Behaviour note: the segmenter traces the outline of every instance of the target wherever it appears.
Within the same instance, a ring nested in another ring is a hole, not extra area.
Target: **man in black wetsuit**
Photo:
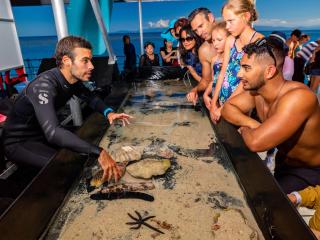
[[[57,45],[55,54],[58,67],[47,71],[41,74],[22,91],[16,100],[12,110],[8,117],[4,127],[4,146],[5,154],[10,160],[20,164],[31,165],[41,169],[52,158],[59,148],[67,148],[77,152],[97,155],[100,164],[104,171],[104,178],[107,179],[114,176],[117,181],[120,175],[120,171],[111,156],[104,150],[81,139],[76,135],[65,129],[60,125],[56,115],[56,111],[67,103],[72,96],[76,95],[88,103],[90,107],[106,116],[111,124],[116,119],[122,120],[123,124],[129,123],[128,119],[132,117],[123,113],[120,114],[114,113],[112,109],[107,107],[102,100],[92,94],[82,83],[82,81],[88,81],[94,68],[91,61],[92,57],[91,44],[83,38],[73,36],[69,36],[60,40]]]

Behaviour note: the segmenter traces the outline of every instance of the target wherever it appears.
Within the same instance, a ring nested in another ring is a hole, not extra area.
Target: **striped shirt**
[[[297,52],[297,56],[304,59],[306,63],[307,62],[310,60],[310,59],[314,50],[316,50],[314,49],[320,45],[316,42],[312,41],[313,42],[310,42],[306,44],[302,47],[300,51]]]

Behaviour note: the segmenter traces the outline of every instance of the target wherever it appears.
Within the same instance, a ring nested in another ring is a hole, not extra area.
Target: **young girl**
[[[226,29],[226,23],[224,22],[218,22],[215,26],[212,31],[212,39],[215,50],[216,48],[217,55],[214,56],[211,62],[212,62],[213,74],[213,81],[209,84],[204,93],[203,96],[204,101],[206,106],[208,110],[210,110],[211,104],[211,99],[210,95],[214,93],[215,86],[222,66],[226,40],[227,38],[230,34]]]
[[[236,95],[242,91],[242,85],[237,77],[237,74],[240,68],[240,61],[243,55],[243,47],[248,44],[264,36],[261,34],[256,32],[251,25],[257,18],[257,14],[252,0],[229,0],[222,9],[222,13],[224,20],[226,23],[226,28],[231,34],[227,39],[225,47],[223,62],[222,66],[214,92],[213,98],[211,102],[210,116],[213,122],[217,122],[219,120],[221,113],[221,109],[225,101],[232,95]]]

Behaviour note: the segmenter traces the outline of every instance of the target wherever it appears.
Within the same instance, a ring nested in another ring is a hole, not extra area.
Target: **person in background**
[[[174,24],[174,33],[176,34],[174,34],[176,38],[177,39],[179,40],[180,35],[180,31],[182,27],[189,25],[189,22],[187,18],[179,18]]]
[[[300,51],[298,52],[297,53],[295,58],[294,59],[294,69],[293,80],[296,81],[303,83],[304,83],[305,75],[304,69],[306,64],[309,62],[315,49],[319,46],[320,42],[320,39],[316,40],[318,41],[312,41],[304,45]]]
[[[224,55],[225,45],[227,38],[230,34],[226,29],[226,23],[224,22],[218,22],[215,26],[212,32],[212,41],[213,39],[215,50],[216,48],[217,55],[213,57],[212,61],[213,75],[213,80],[208,86],[203,96],[204,101],[206,106],[209,111],[211,107],[211,100],[212,100],[210,96],[213,96],[214,90],[222,65]]]
[[[162,32],[160,36],[164,39],[165,39],[170,42],[172,42],[173,45],[176,45],[177,44],[177,40],[178,36],[177,38],[175,30],[174,27],[174,25],[177,20],[175,19],[174,19],[170,21],[167,29]]]
[[[302,190],[297,192],[295,191],[287,195],[289,199],[295,206],[300,206],[315,209],[315,213],[314,214],[309,221],[309,225],[313,233],[314,233],[318,240],[320,240],[320,185],[318,185],[314,187],[308,187]]]
[[[179,51],[181,55],[181,65],[186,67],[194,79],[199,82],[201,80],[202,70],[202,69],[198,54],[198,51],[203,41],[193,32],[189,24],[185,26],[180,29],[180,36],[179,40],[180,42],[179,47]]]
[[[176,39],[179,40],[180,35],[180,31],[182,27],[189,25],[189,22],[187,18],[179,18],[174,24],[174,30],[175,34],[174,34]],[[183,65],[180,60],[180,53],[179,49],[180,45],[180,41],[178,41],[177,46],[178,49],[177,54],[178,66],[179,64],[182,68],[183,66]]]
[[[215,123],[219,121],[223,105],[227,99],[238,94],[239,92],[243,91],[242,84],[237,76],[237,74],[240,68],[240,61],[244,53],[242,48],[246,45],[258,39],[263,37],[263,35],[255,31],[252,27],[252,23],[257,20],[257,13],[252,0],[230,0],[222,7],[222,14],[226,24],[226,29],[231,33],[226,42],[222,67],[218,78],[212,99],[210,113],[211,120]]]
[[[136,71],[136,53],[134,45],[130,42],[130,38],[128,35],[124,35],[123,37],[123,41],[124,45],[123,49],[125,57],[124,66],[124,72],[123,74],[125,79],[126,79],[131,76],[133,78]]]
[[[293,191],[298,191],[310,186],[320,185],[320,107],[316,96],[306,85],[293,81],[288,81],[283,78],[282,72],[285,55],[286,53],[281,42],[273,38],[268,37],[259,40],[244,47],[244,55],[241,61],[241,66],[238,76],[242,82],[243,88],[245,91],[227,100],[222,110],[222,114],[223,118],[235,125],[241,126],[239,130],[244,141],[248,148],[253,152],[262,152],[276,147],[278,150],[275,161],[275,165],[274,176],[284,192],[287,194]],[[247,115],[255,108],[256,108],[259,122]]]
[[[293,59],[294,59],[295,55],[295,51],[296,49],[299,45],[299,40],[301,36],[301,31],[298,29],[296,29],[292,31],[290,36],[287,40],[287,44],[289,47],[288,56]]]
[[[289,47],[287,46],[286,41],[286,36],[284,32],[277,31],[273,31],[269,36],[269,37],[278,39],[280,41],[284,44],[284,47],[287,55],[285,58],[285,60],[283,68],[283,75],[286,80],[292,80],[292,79],[294,72],[294,63],[293,59],[288,56]]]
[[[139,66],[139,67],[152,66],[160,66],[159,59],[159,58],[158,54],[155,54],[154,51],[155,46],[154,43],[150,42],[146,42],[144,45],[145,53],[140,57]]]
[[[160,53],[162,60],[162,65],[165,66],[176,66],[178,65],[177,58],[177,48],[172,45],[174,44],[166,39],[164,39],[164,46],[160,48]]]
[[[320,93],[320,46],[318,46],[314,51],[308,65],[308,67],[310,75],[310,87],[312,91],[319,95]],[[320,45],[320,41],[318,39],[318,41]]]
[[[215,24],[215,19],[212,13],[209,9],[205,8],[197,8],[191,12],[188,18],[192,29],[200,38],[204,40],[203,44],[201,46],[198,51],[200,60],[202,67],[202,76],[197,86],[194,87],[187,95],[187,100],[195,105],[197,101],[199,92],[203,92],[207,87],[212,80],[212,71],[211,64],[212,58],[216,55],[216,51],[213,45],[212,36],[212,31]]]
[[[4,126],[3,141],[5,155],[12,161],[21,166],[29,165],[39,170],[44,167],[57,152],[59,148],[66,148],[79,153],[91,154],[98,157],[98,161],[104,171],[103,175],[103,179],[119,179],[121,171],[107,151],[95,145],[89,143],[83,140],[73,133],[61,126],[57,117],[57,112],[61,107],[65,106],[68,100],[74,95],[76,95],[88,103],[90,107],[104,115],[109,120],[110,124],[117,119],[122,120],[123,124],[129,123],[128,119],[132,117],[123,113],[119,114],[115,113],[111,108],[106,106],[104,102],[85,87],[83,83],[90,79],[94,67],[92,64],[92,46],[88,41],[80,37],[73,36],[69,36],[60,40],[56,47],[55,54],[57,67],[42,73],[29,83],[19,95],[14,104],[9,114]]]
[[[298,45],[295,50],[294,55],[295,57],[297,53],[297,52],[301,50],[304,45],[309,41],[310,41],[310,36],[306,34],[302,34],[299,39],[298,41]]]

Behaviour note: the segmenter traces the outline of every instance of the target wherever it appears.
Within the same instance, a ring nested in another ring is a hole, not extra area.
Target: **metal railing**
[[[24,61],[26,73],[28,76],[28,80],[30,81],[34,79],[37,75],[38,70],[41,63],[42,59],[24,59]],[[120,73],[122,71],[124,66],[124,62],[125,56],[117,56],[117,62]],[[139,61],[139,55],[137,55],[137,65]],[[15,74],[13,70],[12,72],[12,76],[16,76],[13,74]]]

